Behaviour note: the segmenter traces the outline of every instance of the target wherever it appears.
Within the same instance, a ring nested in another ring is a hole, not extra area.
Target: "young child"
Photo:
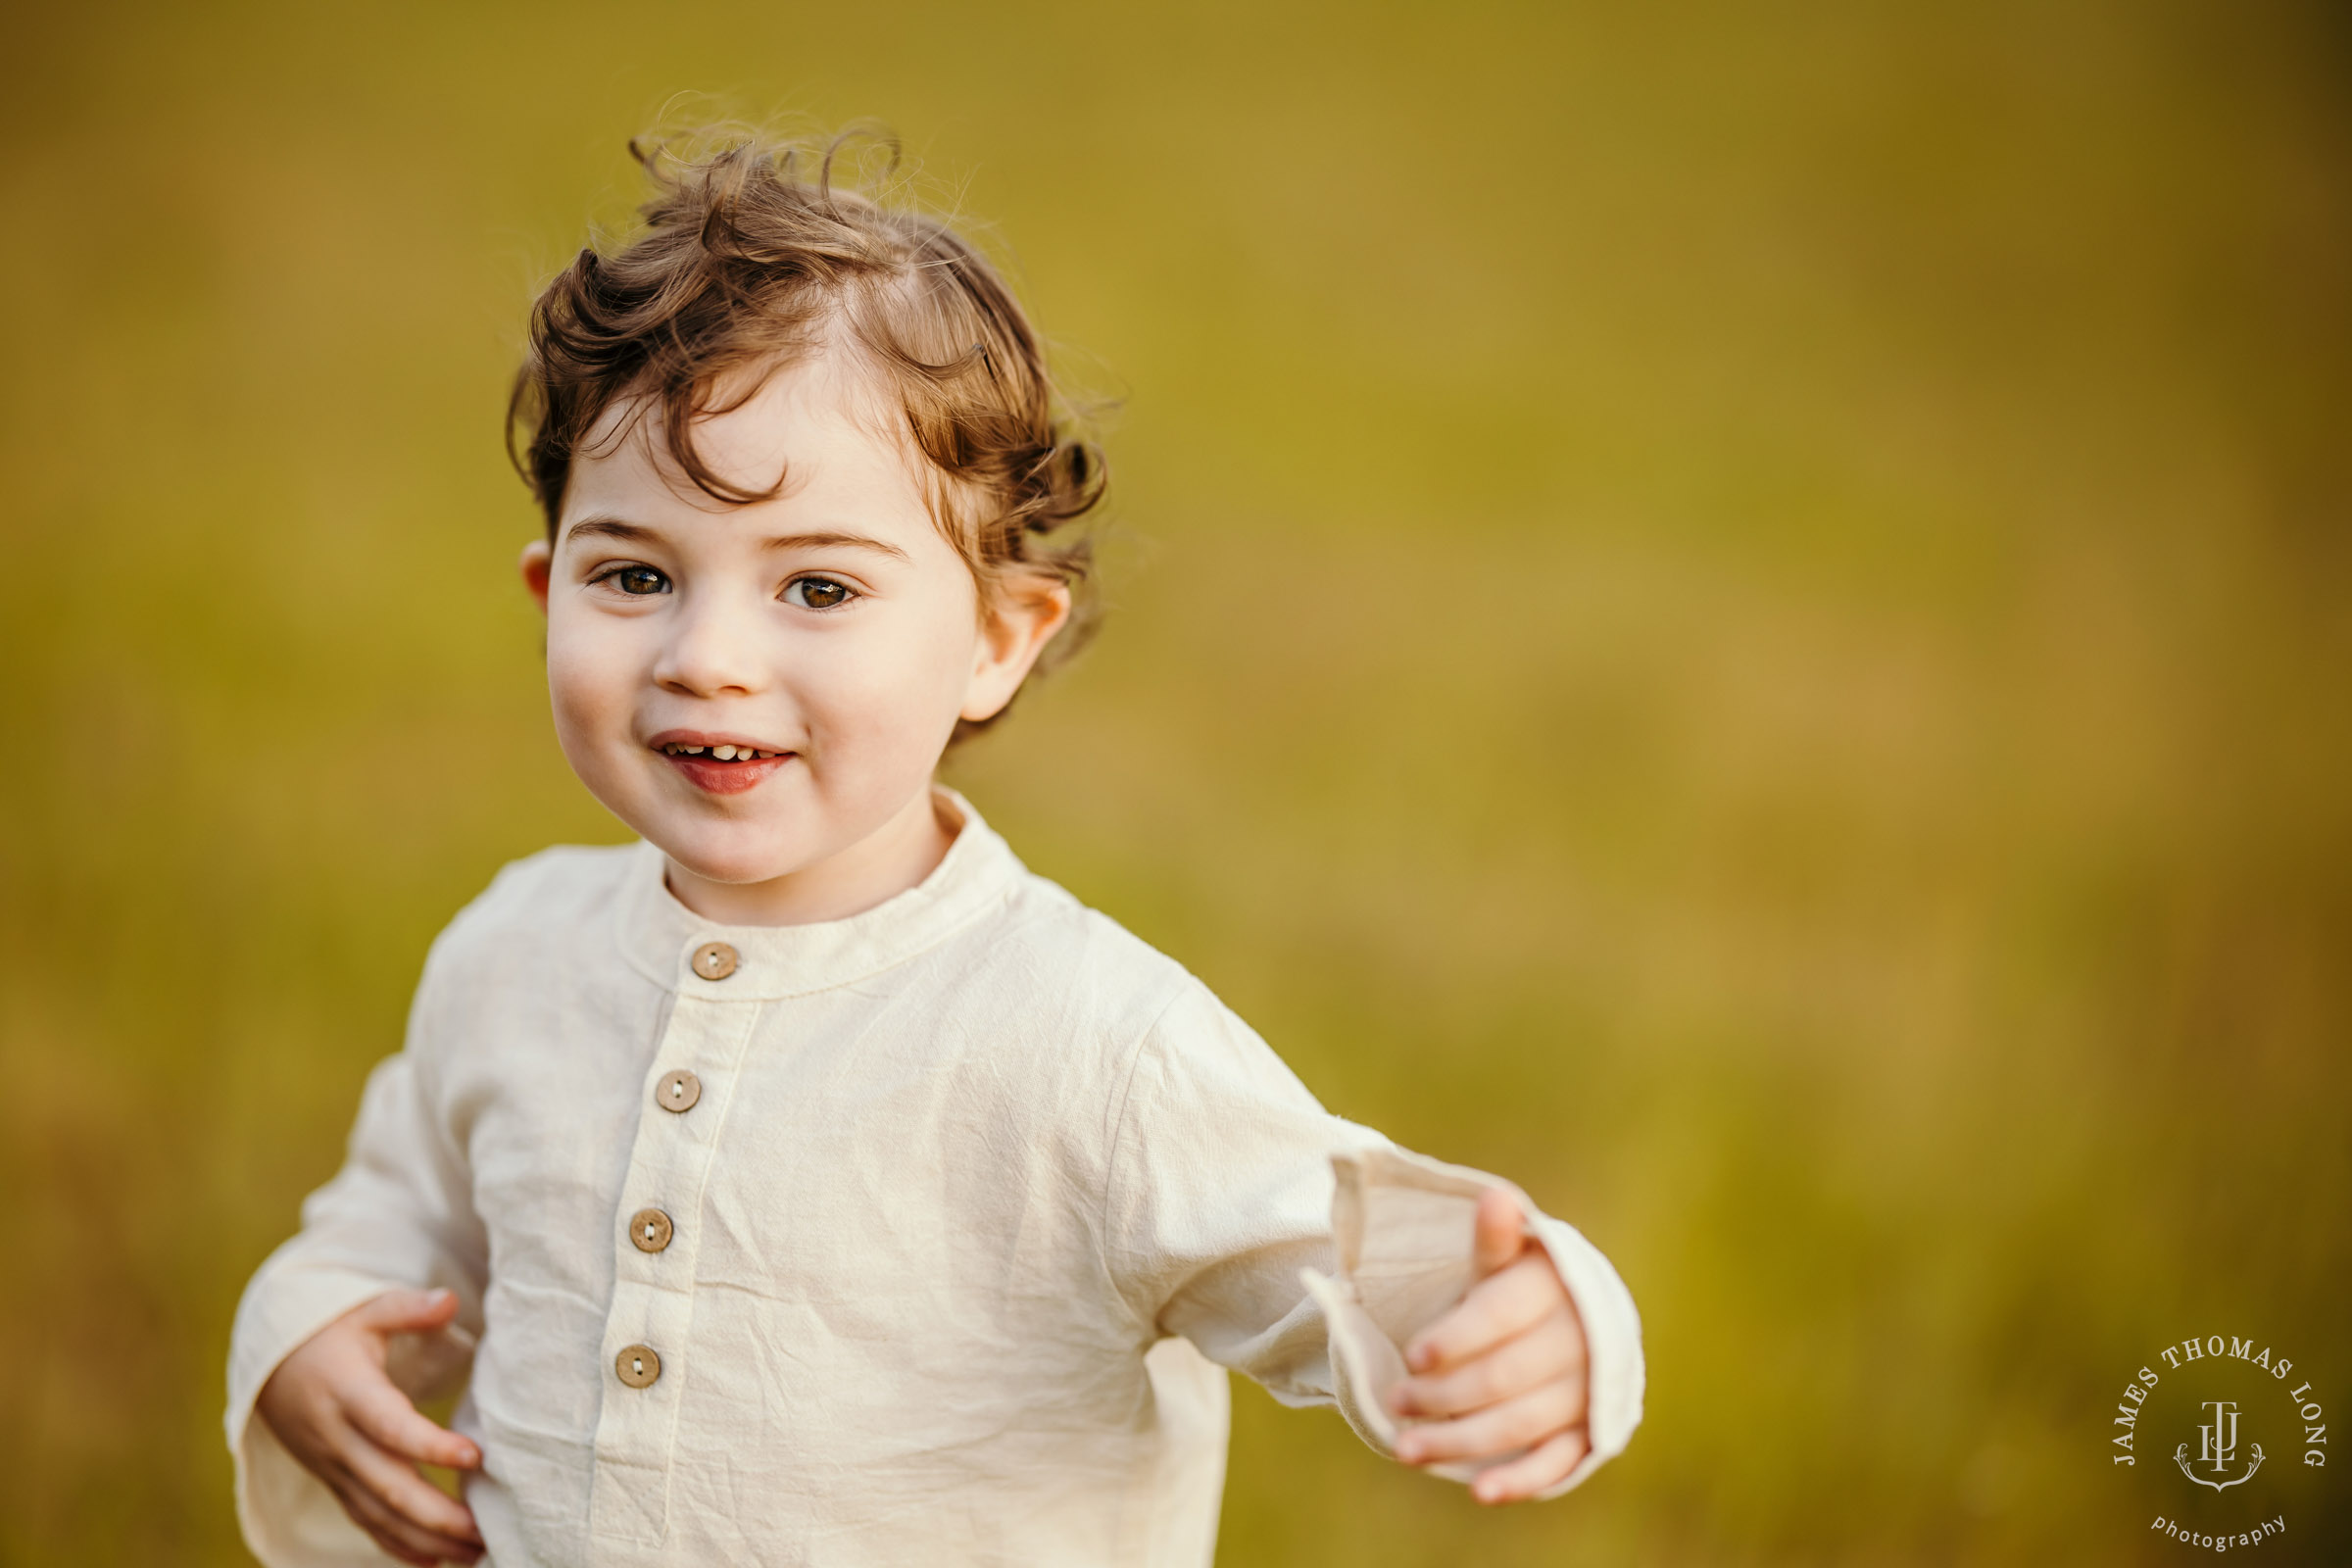
[[[523,551],[521,575],[545,613],[553,716],[570,765],[642,844],[551,850],[507,867],[432,947],[402,1051],[372,1072],[342,1172],[304,1203],[302,1229],[256,1273],[235,1319],[226,1423],[246,1542],[268,1565],[494,1560],[497,1564],[1203,1564],[1212,1556],[1232,1368],[1293,1404],[1335,1403],[1371,1446],[1504,1500],[1561,1493],[1625,1446],[1640,1418],[1643,1369],[1634,1305],[1602,1255],[1501,1180],[1418,1157],[1325,1112],[1264,1044],[1184,969],[1037,876],[933,773],[951,740],[999,716],[1070,616],[1087,557],[1067,528],[1098,501],[1101,467],[1058,422],[1038,341],[999,276],[948,227],[798,174],[792,155],[747,143],[698,160],[654,154],[646,228],[618,249],[584,252],[537,302],[514,421],[548,531]],[[469,1368],[449,1431],[413,1405]],[[417,1462],[465,1471],[463,1504],[426,1483]]]

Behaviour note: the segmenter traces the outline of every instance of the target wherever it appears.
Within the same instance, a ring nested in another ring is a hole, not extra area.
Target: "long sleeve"
[[[302,1204],[302,1229],[261,1266],[242,1297],[232,1332],[225,1426],[236,1468],[236,1504],[247,1544],[269,1568],[334,1568],[390,1561],[346,1516],[330,1492],[292,1457],[254,1411],[259,1390],[289,1352],[339,1315],[388,1289],[447,1287],[461,1298],[457,1327],[428,1341],[396,1339],[389,1370],[405,1391],[419,1398],[447,1386],[463,1368],[480,1325],[487,1256],[463,1167],[432,1114],[421,1080],[420,1047],[429,1030],[435,977],[429,964],[411,1017],[408,1049],[376,1065],[368,1080],[343,1169]]]
[[[1545,1496],[1565,1492],[1626,1446],[1641,1418],[1644,1371],[1638,1315],[1626,1288],[1605,1257],[1569,1225],[1538,1210],[1507,1181],[1415,1155],[1324,1111],[1260,1039],[1203,989],[1193,987],[1163,1013],[1138,1051],[1113,1141],[1105,1250],[1114,1280],[1133,1312],[1157,1332],[1185,1337],[1212,1360],[1254,1378],[1287,1404],[1334,1403],[1365,1442],[1387,1454],[1398,1433],[1384,1398],[1404,1372],[1400,1347],[1459,1299],[1474,1278],[1471,1252],[1476,1200],[1490,1186],[1513,1192],[1576,1305],[1589,1346],[1591,1453]],[[1476,1467],[1446,1467],[1438,1472],[1466,1480]]]

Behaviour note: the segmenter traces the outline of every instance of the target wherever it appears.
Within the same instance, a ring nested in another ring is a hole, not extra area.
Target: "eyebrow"
[[[864,535],[833,531],[814,531],[769,537],[760,543],[764,551],[841,547],[861,548],[905,562],[911,560],[906,551],[896,545]],[[659,530],[608,516],[588,516],[566,526],[564,538],[603,537],[627,542],[641,542],[659,539]]]
[[[815,531],[789,535],[774,536],[762,541],[761,549],[771,551],[804,548],[849,547],[866,549],[906,562],[911,561],[906,552],[896,545],[866,536],[840,532]]]
[[[607,516],[592,516],[571,522],[564,532],[564,538],[606,537],[625,541],[643,541],[658,537],[654,530]]]

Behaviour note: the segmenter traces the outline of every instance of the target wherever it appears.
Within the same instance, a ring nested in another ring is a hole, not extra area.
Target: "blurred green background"
[[[556,751],[514,552],[537,524],[500,447],[502,399],[532,288],[636,198],[622,139],[661,118],[880,119],[902,133],[933,200],[982,219],[1079,387],[1103,398],[1116,491],[1105,637],[953,770],[1034,864],[1185,960],[1257,1024],[1335,1108],[1438,1155],[1509,1172],[1613,1253],[1647,1316],[1649,1422],[1629,1454],[1568,1501],[1494,1515],[1363,1453],[1336,1420],[1239,1397],[1225,1564],[2172,1562],[2141,1482],[2107,1462],[2113,1396],[2161,1345],[2216,1331],[2289,1347],[2343,1421],[2352,1391],[2352,24],[2331,4],[1240,5],[118,5],[16,9],[0,65],[8,375],[0,381],[10,755],[0,778],[0,1167],[10,1213],[0,1558],[28,1565],[240,1562],[218,1419],[226,1326],[240,1284],[335,1164],[366,1067],[394,1047],[424,945],[502,861],[554,841],[618,838]],[[2352,1561],[2352,1506],[2339,1469],[2294,1474],[2277,1561]]]

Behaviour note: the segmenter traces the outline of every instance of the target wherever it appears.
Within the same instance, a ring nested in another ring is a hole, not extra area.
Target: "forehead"
[[[691,427],[691,450],[722,485],[758,495],[775,486],[773,494],[744,503],[721,500],[699,487],[673,455],[664,411],[648,393],[614,400],[577,451],[565,489],[564,517],[620,511],[669,517],[851,508],[870,523],[896,518],[932,527],[927,466],[881,391],[840,354],[822,352],[720,383],[710,400],[716,411],[696,416]]]

